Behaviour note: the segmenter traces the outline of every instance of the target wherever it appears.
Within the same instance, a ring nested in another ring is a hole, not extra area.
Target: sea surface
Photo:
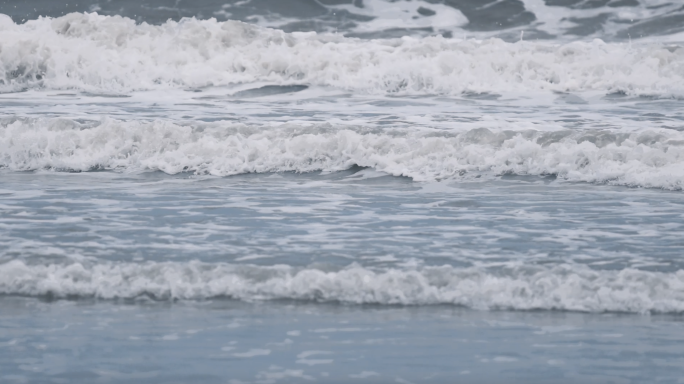
[[[684,5],[671,0],[73,0],[0,0],[0,383],[405,383],[524,384],[547,383],[684,383]]]

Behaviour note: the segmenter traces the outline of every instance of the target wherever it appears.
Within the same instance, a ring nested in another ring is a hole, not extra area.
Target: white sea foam
[[[398,176],[407,176],[419,181],[511,173],[535,175],[554,174],[566,180],[673,189],[684,189],[684,133],[664,129],[624,132],[606,130],[586,131],[558,130],[553,131],[507,130],[504,121],[501,128],[477,128],[461,131],[444,131],[418,128],[385,130],[348,126],[293,124],[254,126],[226,123],[182,125],[162,120],[147,122],[106,119],[95,125],[82,124],[68,119],[13,119],[5,119],[0,125],[0,167],[18,171],[45,169],[76,171],[106,169],[133,172],[158,170],[171,174],[186,172],[223,176],[243,173],[333,171],[342,170],[357,165]]]
[[[575,265],[561,265],[553,267],[528,266],[507,269],[496,272],[475,268],[459,269],[447,266],[410,270],[391,269],[376,271],[353,265],[334,273],[311,268],[297,269],[283,265],[270,267],[192,262],[136,263],[116,263],[28,264],[18,259],[0,265],[0,294],[63,297],[91,297],[103,299],[125,298],[130,299],[141,298],[195,300],[223,297],[252,301],[257,300],[289,299],[311,301],[412,305],[451,304],[480,309],[505,309],[528,310],[536,309],[598,312],[609,311],[643,313],[676,313],[684,311],[684,271],[664,273],[628,269],[617,271],[598,271]]]
[[[42,18],[19,25],[0,14],[0,89],[6,92],[27,88],[70,89],[122,93],[144,89],[215,86],[261,81],[276,84],[302,84],[337,87],[357,92],[423,94],[429,93],[456,94],[463,92],[497,92],[539,90],[568,91],[594,90],[635,94],[681,95],[684,88],[684,48],[659,44],[609,44],[598,40],[565,44],[530,42],[507,43],[499,39],[475,40],[446,39],[441,37],[363,40],[311,33],[286,33],[234,21],[184,19],[179,22],[169,21],[161,25],[136,24],[132,19],[75,13],[58,18]]]

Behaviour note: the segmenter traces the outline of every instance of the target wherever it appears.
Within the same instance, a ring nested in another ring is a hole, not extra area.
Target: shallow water
[[[3,382],[54,382],[87,383],[95,381],[136,383],[235,382],[387,382],[548,383],[633,383],[638,382],[681,383],[683,324],[679,316],[639,316],[612,314],[595,315],[551,312],[483,312],[443,306],[423,307],[396,307],[295,304],[291,303],[249,304],[232,301],[168,304],[120,304],[84,302],[44,302],[27,298],[1,298],[0,305],[2,309],[0,334],[5,340],[0,349]]]
[[[421,183],[360,168],[328,174],[257,174],[222,177],[200,177],[191,175],[33,172],[3,173],[1,289],[6,295],[0,300],[3,378],[9,382],[225,382],[227,378],[239,382],[347,382],[354,379],[376,382],[549,382],[681,382],[681,235],[683,197],[680,192],[571,183],[553,178],[510,176],[488,181]]]

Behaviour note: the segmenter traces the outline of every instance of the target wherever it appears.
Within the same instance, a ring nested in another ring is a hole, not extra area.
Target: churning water
[[[446,383],[684,383],[684,193],[684,6],[666,0],[262,0],[30,1],[0,1],[0,381],[11,383],[299,383],[303,382]]]

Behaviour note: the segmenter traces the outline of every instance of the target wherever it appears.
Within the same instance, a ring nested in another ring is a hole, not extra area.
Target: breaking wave
[[[437,37],[364,40],[344,37],[340,35],[297,32],[288,33],[235,21],[184,19],[159,25],[137,24],[134,20],[119,16],[103,16],[92,13],[73,13],[62,17],[31,20],[17,25],[7,16],[0,14],[0,91],[9,92],[30,88],[65,89],[120,93],[159,88],[191,88],[261,82],[283,85],[295,83],[330,87],[375,94],[458,94],[464,92],[496,92],[537,90],[576,91],[592,90],[637,94],[681,96],[684,88],[684,48],[677,45],[654,44],[606,43],[600,40],[562,44],[546,42],[525,42],[508,43],[499,39],[467,40]]]
[[[186,125],[160,120],[147,122],[105,119],[98,123],[80,123],[73,120],[54,118],[43,119],[9,118],[0,122],[0,167],[15,171],[27,171],[45,169],[61,171],[117,170],[127,172],[162,171],[171,174],[186,172],[223,176],[245,173],[335,171],[347,169],[355,165],[372,168],[395,176],[409,176],[418,182],[505,174],[556,175],[566,180],[681,190],[684,186],[684,133],[665,129],[624,132],[605,130],[586,131],[566,130],[544,131],[506,129],[505,123],[499,128],[474,128],[455,132],[429,129],[384,129],[324,124],[289,124],[261,126],[222,122]]]
[[[0,265],[0,293],[10,295],[47,296],[55,298],[87,298],[110,299],[199,300],[224,297],[248,301],[277,299],[388,305],[422,305],[449,304],[479,309],[558,310],[593,312],[684,313],[684,270],[673,273],[650,272],[632,269],[616,271],[598,271],[575,265],[561,265],[553,267],[530,266],[505,269],[497,272],[474,268],[459,269],[447,266],[408,270],[393,269],[370,270],[354,264],[337,272],[308,268],[299,269],[282,265],[266,267],[249,265],[211,264],[197,262],[95,263],[47,264],[33,265],[16,259]]]

